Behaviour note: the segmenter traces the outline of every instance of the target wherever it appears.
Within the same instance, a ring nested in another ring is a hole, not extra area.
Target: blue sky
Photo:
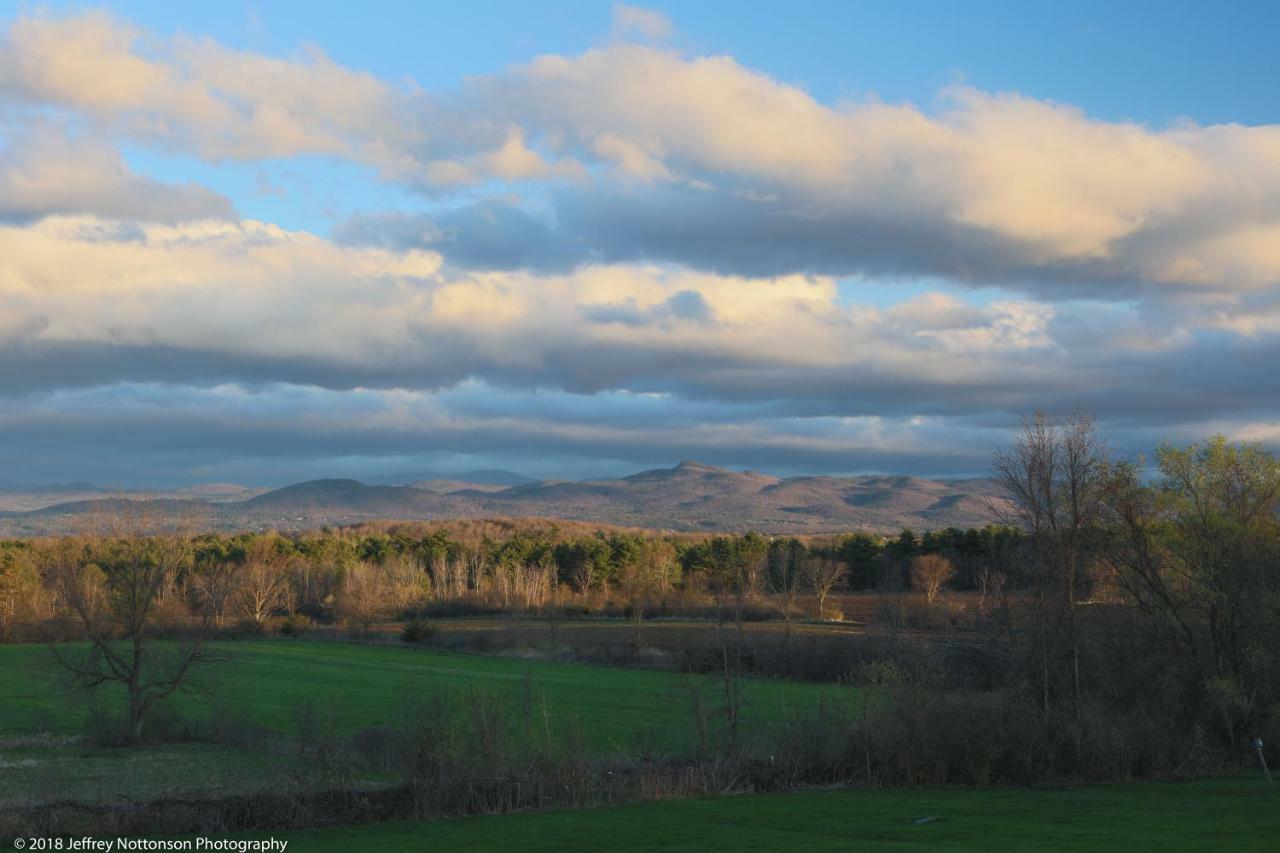
[[[1280,108],[1271,94],[1278,63],[1274,46],[1275,4],[1264,2],[1077,2],[1073,3],[951,2],[868,3],[809,0],[770,4],[701,0],[695,3],[649,3],[678,24],[678,44],[694,53],[726,53],[828,100],[874,93],[888,100],[929,101],[938,89],[959,77],[985,89],[1008,90],[1075,104],[1102,118],[1164,123],[1186,115],[1204,122],[1273,123]],[[499,0],[452,3],[380,2],[364,7],[312,0],[308,2],[181,4],[158,2],[105,4],[101,7],[159,33],[206,36],[243,50],[286,56],[305,45],[317,45],[341,63],[392,79],[407,75],[426,87],[454,86],[463,79],[544,53],[573,54],[607,40],[615,6],[607,0],[571,0],[537,5]],[[75,12],[85,4],[5,2],[0,7],[7,17],[40,11]]]
[[[1280,8],[1268,3],[656,3],[640,6],[584,1],[541,4],[121,3],[108,5],[0,3],[0,254],[0,480],[176,484],[216,479],[275,484],[304,477],[509,467],[546,477],[614,474],[689,457],[782,473],[896,472],[951,476],[980,474],[1023,412],[1093,407],[1125,453],[1218,432],[1275,446],[1280,436],[1272,363],[1280,348],[1280,64],[1273,44]]]

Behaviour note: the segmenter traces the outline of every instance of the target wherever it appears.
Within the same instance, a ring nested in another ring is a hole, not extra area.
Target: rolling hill
[[[997,484],[988,479],[934,480],[902,476],[806,477],[780,478],[754,472],[738,472],[696,462],[683,462],[673,468],[649,470],[617,479],[530,482],[507,486],[442,479],[403,485],[369,485],[354,479],[323,479],[296,484],[243,499],[203,503],[205,515],[218,527],[299,529],[379,519],[427,519],[499,516],[548,517],[677,530],[723,531],[753,529],[768,533],[814,533],[851,530],[895,531],[905,527],[922,530],[956,526],[979,526],[996,520],[1003,503]],[[82,500],[19,513],[11,512],[0,518],[0,532],[54,532],[96,503]]]

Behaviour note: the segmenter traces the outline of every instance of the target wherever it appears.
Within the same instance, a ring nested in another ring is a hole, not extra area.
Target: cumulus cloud
[[[179,36],[164,40],[102,12],[90,12],[71,18],[26,17],[13,21],[0,43],[0,93],[27,103],[65,107],[132,136],[191,151],[211,159],[256,159],[304,154],[344,155],[391,162],[413,132],[395,121],[397,92],[371,74],[341,68],[315,49],[288,60],[233,50],[210,40]]]
[[[916,334],[916,313],[840,307],[831,279],[791,276],[755,280],[644,266],[592,266],[567,274],[447,270],[436,252],[347,246],[255,221],[143,225],[125,239],[103,239],[111,224],[85,217],[49,217],[34,225],[0,227],[0,252],[7,260],[0,287],[10,321],[0,383],[11,388],[58,380],[57,364],[70,380],[88,370],[129,370],[132,378],[178,379],[186,362],[237,380],[300,379],[331,386],[435,387],[475,375],[497,383],[594,391],[627,386],[733,388],[759,367],[761,394],[776,394],[792,372],[872,366],[883,376],[909,375],[916,360],[946,359],[945,372],[953,378],[1004,352],[1045,346],[1043,326],[1051,312],[1012,301],[974,310],[942,330],[927,322],[929,335]]]
[[[98,138],[74,138],[54,127],[38,125],[11,132],[0,153],[0,219],[15,221],[31,220],[54,214],[86,213],[111,219],[171,222],[233,217],[230,199],[196,184],[169,185],[132,172],[112,147]]]
[[[284,60],[187,37],[158,39],[102,14],[69,19],[27,18],[12,24],[0,50],[0,88],[12,96],[63,107],[119,131],[217,159],[329,154],[376,166],[385,179],[434,192],[489,182],[534,182],[565,189],[566,224],[606,257],[654,256],[724,272],[861,274],[882,271],[1094,286],[1101,282],[1114,293],[1135,282],[1173,290],[1247,290],[1271,286],[1280,276],[1280,127],[1178,125],[1165,129],[1094,119],[1073,106],[962,87],[949,89],[936,110],[870,101],[828,104],[725,56],[686,56],[673,50],[618,41],[576,56],[543,56],[439,93],[396,85],[338,65],[314,49]],[[646,194],[666,187],[706,220],[688,232],[652,220],[674,196]],[[617,19],[631,29],[662,31],[653,13],[619,5]],[[739,249],[741,227],[751,228],[753,251]],[[592,204],[589,223],[573,206]]]
[[[1085,401],[1106,412],[1143,409],[1152,417],[1179,418],[1211,404],[1227,411],[1256,406],[1257,395],[1280,390],[1274,375],[1232,365],[1270,363],[1280,345],[1276,335],[1203,328],[1186,316],[1004,298],[981,304],[939,291],[886,307],[846,301],[831,277],[792,276],[752,279],[648,265],[598,265],[563,273],[472,271],[445,266],[438,252],[341,245],[309,234],[253,221],[146,225],[112,240],[112,223],[84,217],[49,217],[33,225],[0,227],[0,296],[7,308],[0,329],[0,389],[12,395],[122,381],[213,384],[282,382],[331,388],[442,389],[472,379],[511,389],[554,389],[586,395],[617,390],[723,402],[777,404],[799,415],[844,416],[909,412],[955,416]]]

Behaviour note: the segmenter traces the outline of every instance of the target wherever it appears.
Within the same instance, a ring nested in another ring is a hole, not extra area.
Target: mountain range
[[[219,483],[151,496],[200,508],[213,526],[225,529],[257,528],[302,529],[380,519],[432,519],[505,516],[560,518],[663,529],[724,531],[753,529],[774,534],[813,533],[854,530],[883,531],[979,526],[996,520],[1006,505],[997,483],[989,479],[935,480],[903,476],[807,476],[780,478],[750,471],[739,472],[691,461],[666,469],[649,470],[621,478],[579,481],[537,481],[507,472],[484,471],[463,475],[412,477],[406,485],[369,484],[353,479],[312,480],[268,491]],[[81,494],[45,506],[0,512],[0,532],[9,535],[59,532],[103,498],[131,498],[135,494]]]

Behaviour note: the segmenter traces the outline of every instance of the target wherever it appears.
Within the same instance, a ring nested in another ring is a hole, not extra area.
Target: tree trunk
[[[1037,616],[1041,663],[1042,711],[1047,724],[1050,712],[1050,688],[1047,622],[1048,615],[1046,611],[1043,588],[1037,588]]]
[[[143,694],[139,686],[132,681],[128,686],[129,712],[129,722],[128,737],[130,744],[137,745],[141,743],[142,739],[145,710],[145,702]]]
[[[141,743],[142,737],[143,722],[146,706],[142,683],[144,650],[141,635],[135,634],[133,641],[133,663],[127,684],[127,688],[129,704],[129,742],[134,745]]]
[[[1072,654],[1072,669],[1073,707],[1075,718],[1078,723],[1081,716],[1082,692],[1080,670],[1080,653],[1077,617],[1076,587],[1077,583],[1077,551],[1073,532],[1068,551],[1069,566],[1067,575],[1068,621],[1071,636]]]

